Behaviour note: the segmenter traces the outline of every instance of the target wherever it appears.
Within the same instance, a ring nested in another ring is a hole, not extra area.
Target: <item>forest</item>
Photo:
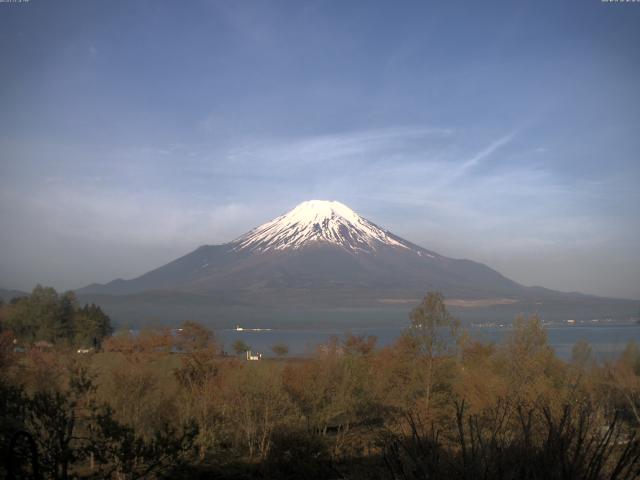
[[[238,355],[226,355],[214,332],[194,322],[184,321],[178,330],[150,329],[133,335],[127,331],[113,333],[109,318],[96,305],[79,306],[74,296],[38,286],[30,296],[0,306],[0,447],[2,455],[0,478],[74,479],[317,479],[626,479],[640,476],[640,347],[630,342],[622,354],[606,361],[597,359],[586,341],[575,344],[570,361],[560,360],[549,345],[541,319],[535,316],[515,318],[513,329],[501,343],[491,344],[472,338],[449,313],[440,294],[431,292],[411,311],[404,334],[391,346],[379,348],[374,337],[346,334],[319,347],[314,356],[288,359],[286,345],[274,345],[275,357],[248,362],[238,344]]]

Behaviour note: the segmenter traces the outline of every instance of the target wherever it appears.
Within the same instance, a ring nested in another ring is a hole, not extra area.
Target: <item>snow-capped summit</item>
[[[334,244],[352,252],[374,251],[383,246],[388,246],[413,250],[412,246],[367,220],[345,205],[336,201],[310,200],[301,203],[290,211],[252,230],[235,241],[234,250],[248,250],[261,252],[287,249],[291,248],[295,249],[319,242]]]

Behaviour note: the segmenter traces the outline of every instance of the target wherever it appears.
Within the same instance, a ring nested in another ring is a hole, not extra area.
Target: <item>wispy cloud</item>
[[[58,175],[53,167],[45,171],[28,161],[12,173],[13,182],[0,180],[2,204],[13,208],[0,208],[0,222],[11,227],[0,234],[5,250],[13,252],[14,259],[2,266],[9,273],[29,258],[39,258],[42,241],[32,245],[23,238],[46,238],[57,245],[55,258],[73,258],[88,267],[85,271],[69,276],[72,287],[117,276],[132,277],[201,245],[226,242],[310,197],[341,200],[381,225],[409,239],[444,254],[484,260],[526,282],[491,252],[502,251],[507,258],[527,258],[532,251],[558,252],[571,246],[577,251],[590,251],[612,242],[610,219],[589,207],[613,200],[608,179],[572,179],[570,184],[547,164],[526,161],[527,155],[540,156],[514,132],[488,142],[479,150],[478,133],[435,126],[405,126],[314,136],[261,138],[228,146],[169,142],[125,147],[99,152],[50,148],[45,154],[65,159],[64,175]],[[33,271],[43,268],[52,258],[43,258]],[[58,264],[49,267],[52,272],[62,269]],[[96,260],[95,248],[101,249],[100,260]],[[20,191],[30,191],[29,197],[21,196]]]
[[[511,142],[515,138],[515,132],[504,136],[492,142],[488,146],[465,161],[456,169],[453,172],[450,176],[451,180],[463,175],[468,171],[473,168],[492,155],[498,150]]]
[[[306,166],[313,164],[342,163],[347,168],[348,162],[369,163],[401,153],[405,154],[402,160],[410,160],[411,156],[440,144],[453,134],[453,130],[448,128],[420,127],[399,127],[393,128],[359,131],[348,133],[319,135],[295,138],[268,139],[230,150],[229,157],[235,161],[259,161],[270,168],[276,167]]]

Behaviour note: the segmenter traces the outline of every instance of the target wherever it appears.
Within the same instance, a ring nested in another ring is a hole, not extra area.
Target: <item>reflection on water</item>
[[[231,343],[239,339],[250,345],[253,351],[271,355],[271,346],[277,343],[286,343],[289,347],[289,355],[307,355],[313,353],[318,345],[326,342],[333,336],[342,337],[348,331],[354,334],[375,335],[378,339],[378,346],[389,345],[396,340],[404,328],[395,327],[377,328],[331,329],[276,329],[265,331],[253,331],[230,329],[217,330],[216,334],[224,344],[225,349],[229,352]],[[585,340],[590,343],[597,357],[603,359],[610,358],[621,352],[630,339],[640,343],[640,326],[632,325],[608,326],[567,326],[547,327],[549,342],[560,358],[570,359],[572,346],[579,340]],[[484,328],[470,327],[469,332],[476,338],[489,342],[499,342],[510,332],[510,328],[488,327]]]

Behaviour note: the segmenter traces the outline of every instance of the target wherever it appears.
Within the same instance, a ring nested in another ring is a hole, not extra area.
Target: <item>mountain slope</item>
[[[201,247],[187,255],[132,280],[116,280],[105,285],[91,285],[80,290],[80,294],[130,295],[148,291],[176,291],[209,295],[224,295],[239,302],[292,301],[317,300],[324,301],[349,299],[367,301],[383,298],[412,298],[428,290],[438,290],[449,296],[465,298],[511,297],[526,294],[526,289],[485,265],[467,260],[450,259],[400,238],[365,219],[341,203],[314,200],[302,203],[289,212],[256,228],[227,244]]]
[[[117,322],[142,325],[148,322],[174,322],[178,319],[192,319],[220,327],[247,323],[255,325],[313,325],[396,324],[405,320],[409,309],[428,291],[439,291],[449,300],[452,311],[464,321],[509,321],[521,313],[540,313],[546,320],[610,318],[627,319],[637,314],[637,302],[553,291],[539,287],[525,287],[505,277],[488,266],[468,260],[451,259],[411,243],[381,228],[338,202],[309,201],[226,244],[201,247],[182,257],[131,280],[118,279],[105,285],[94,284],[77,291],[82,302],[97,302]]]
[[[25,292],[17,290],[15,290],[0,288],[0,297],[3,301],[8,302],[12,299],[17,297],[21,297],[28,296],[29,294]]]

